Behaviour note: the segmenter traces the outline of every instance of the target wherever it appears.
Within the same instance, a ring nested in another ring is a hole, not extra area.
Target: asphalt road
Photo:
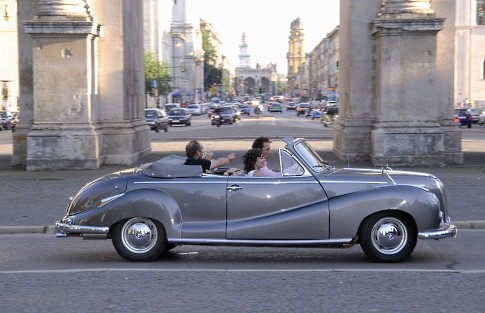
[[[461,312],[474,313],[483,312],[485,272],[485,231],[463,230],[458,237],[435,241],[419,241],[414,254],[405,262],[394,264],[373,263],[366,258],[358,245],[349,249],[308,249],[182,246],[175,249],[158,261],[146,263],[126,262],[117,255],[110,241],[84,241],[78,238],[57,239],[52,236],[39,234],[23,235],[0,235],[1,258],[0,267],[0,300],[2,312],[135,312],[346,312]]]
[[[413,255],[405,262],[394,264],[371,263],[358,246],[347,249],[306,249],[184,246],[176,248],[162,259],[148,263],[131,263],[120,258],[109,240],[92,241],[75,238],[56,238],[50,233],[0,235],[0,313],[49,312],[243,312],[440,312],[483,312],[485,269],[485,230],[459,229],[458,236],[438,241],[419,241]],[[104,174],[127,167],[123,166],[104,166],[98,170],[29,172],[8,166],[11,153],[11,132],[0,132],[0,228],[15,227],[19,225],[46,227],[62,216],[69,197],[87,182]],[[243,119],[240,123],[219,128],[209,127],[207,117],[196,117],[192,127],[173,127],[166,133],[151,133],[153,154],[138,163],[155,160],[167,154],[182,154],[187,140],[196,138],[215,151],[216,156],[234,152],[239,156],[250,146],[252,138],[262,135],[274,138],[274,153],[281,144],[277,138],[289,135],[308,138],[313,146],[335,165],[348,165],[331,154],[332,127],[325,128],[317,122],[285,112],[281,116]],[[485,189],[485,126],[462,130],[466,164],[457,166],[406,169],[430,172],[442,179],[447,189],[451,217],[456,221],[485,220],[483,193]],[[274,168],[276,158],[272,156],[270,164]],[[370,164],[349,164],[354,166]]]

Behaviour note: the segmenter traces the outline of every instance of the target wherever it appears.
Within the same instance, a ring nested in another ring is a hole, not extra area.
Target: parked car
[[[0,126],[0,130],[3,129],[9,130],[11,128],[10,123],[11,120],[14,119],[16,113],[8,111],[2,111],[4,112],[0,112],[0,121],[1,125]]]
[[[454,236],[457,228],[450,222],[444,186],[440,180],[431,174],[393,170],[388,168],[376,169],[345,168],[337,169],[330,165],[303,139],[284,138],[285,146],[279,149],[280,177],[229,176],[204,173],[201,167],[184,165],[185,157],[168,156],[152,163],[106,175],[86,185],[73,197],[61,219],[56,222],[57,237],[75,236],[110,239],[119,255],[130,261],[152,261],[180,245],[304,247],[335,247],[348,248],[358,243],[367,257],[376,262],[401,262],[412,254],[418,239],[440,239]]]
[[[162,129],[166,132],[168,131],[169,120],[167,114],[163,110],[155,108],[149,108],[145,109],[145,116],[147,124],[150,128],[150,129],[156,131],[154,132],[159,132],[161,128]]]
[[[283,111],[282,106],[281,104],[277,102],[273,102],[269,110],[269,112],[277,112],[282,113]]]
[[[236,114],[232,105],[227,105],[229,106],[221,106],[219,109],[220,123],[223,124],[232,124],[236,122]],[[216,125],[216,121],[215,114],[211,114],[211,125]]]
[[[170,127],[171,126],[178,125],[191,126],[191,115],[186,108],[172,108],[168,113],[168,118]]]
[[[297,105],[296,104],[295,102],[288,102],[287,105],[286,109],[287,111],[292,110],[296,110]]]
[[[304,103],[298,103],[296,109],[296,115],[298,116],[303,115],[305,116],[310,107],[310,103],[302,102]]]
[[[459,123],[459,127],[464,126],[468,126],[466,127],[471,128],[472,126],[472,117],[470,113],[467,108],[458,108],[456,109],[455,110],[454,117],[454,121],[458,123]]]

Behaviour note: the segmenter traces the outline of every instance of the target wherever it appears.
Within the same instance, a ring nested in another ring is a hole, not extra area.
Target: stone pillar
[[[25,165],[28,170],[57,169],[93,169],[105,164],[120,164],[131,165],[150,152],[150,131],[145,122],[144,109],[143,31],[142,2],[127,0],[18,0],[21,10],[19,16],[24,17],[23,31],[20,37],[21,75],[20,125],[14,136],[14,165]]]
[[[444,165],[446,161],[444,156],[445,148],[445,134],[440,121],[441,114],[438,101],[436,72],[437,52],[437,34],[443,27],[444,19],[436,17],[429,0],[384,0],[376,19],[371,24],[371,33],[375,40],[375,62],[376,66],[375,89],[375,115],[376,119],[372,132],[372,151],[370,158],[374,165],[417,166]]]
[[[55,169],[65,169],[69,168],[88,169],[98,168],[101,163],[98,135],[92,121],[93,95],[96,83],[96,47],[95,42],[99,36],[100,28],[93,20],[84,1],[70,0],[39,0],[37,15],[31,20],[24,23],[25,32],[31,35],[33,42],[33,91],[34,122],[27,137],[27,155],[26,166],[27,170]]]
[[[374,65],[374,50],[372,38],[369,32],[369,24],[375,17],[381,4],[381,0],[342,0],[340,5],[339,48],[339,104],[339,116],[334,123],[333,148],[333,153],[342,160],[355,161],[361,161],[368,160],[371,149],[371,132],[375,118],[374,83],[375,70]]]

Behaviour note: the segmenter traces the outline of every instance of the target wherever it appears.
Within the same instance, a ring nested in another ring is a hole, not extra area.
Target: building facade
[[[19,110],[18,102],[19,94],[19,76],[18,49],[17,14],[17,1],[11,0],[0,0],[0,49],[2,56],[0,59],[0,86],[1,90],[0,105],[0,111],[7,111],[18,112]]]
[[[457,6],[456,13],[456,54],[454,62],[455,64],[455,89],[454,100],[456,108],[462,105],[479,108],[485,108],[485,1],[481,0],[462,0],[456,2]]]
[[[300,18],[296,18],[296,19],[292,21],[290,26],[289,47],[287,55],[288,68],[287,73],[287,88],[286,88],[288,95],[294,96],[298,96],[301,94],[302,88],[298,80],[302,80],[300,66],[305,63],[306,57],[304,47],[304,31],[302,22]]]
[[[240,51],[239,54],[239,63],[235,70],[234,87],[236,97],[237,96],[261,96],[267,94],[274,95],[278,95],[278,77],[276,64],[269,64],[262,67],[258,62],[255,67],[251,67],[250,55],[248,52],[248,47],[246,35],[243,32],[241,43],[239,46]]]

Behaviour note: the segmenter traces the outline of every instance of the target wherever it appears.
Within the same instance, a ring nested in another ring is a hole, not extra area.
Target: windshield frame
[[[293,146],[294,149],[297,154],[305,164],[307,168],[308,168],[314,172],[321,173],[321,172],[333,170],[334,167],[326,162],[312,147],[305,139],[301,141],[297,141]]]

